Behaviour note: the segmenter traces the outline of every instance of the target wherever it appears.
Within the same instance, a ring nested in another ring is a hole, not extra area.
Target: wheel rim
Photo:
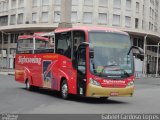
[[[68,87],[66,83],[64,85],[63,83],[62,90],[62,95],[65,99],[67,97],[68,93]]]

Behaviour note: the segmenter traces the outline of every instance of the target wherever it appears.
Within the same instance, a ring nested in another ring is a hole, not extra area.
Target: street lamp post
[[[158,73],[159,65],[159,48],[160,42],[158,42],[157,51],[157,57],[156,70],[156,77],[158,77]]]
[[[146,34],[144,38],[144,47],[143,45],[144,49],[144,56],[143,69],[143,77],[147,76],[146,75],[146,42],[148,34]]]
[[[4,36],[3,35],[3,31],[1,31],[2,35],[2,39],[1,48],[1,72],[3,69],[3,42]]]

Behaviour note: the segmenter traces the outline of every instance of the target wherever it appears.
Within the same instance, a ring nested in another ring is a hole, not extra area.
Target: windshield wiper
[[[125,76],[130,77],[130,74],[124,69],[119,69],[124,72],[124,75],[127,75]]]

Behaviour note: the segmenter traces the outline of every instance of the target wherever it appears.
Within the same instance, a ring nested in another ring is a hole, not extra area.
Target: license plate
[[[111,91],[110,96],[118,96],[120,94],[117,92],[112,92]]]

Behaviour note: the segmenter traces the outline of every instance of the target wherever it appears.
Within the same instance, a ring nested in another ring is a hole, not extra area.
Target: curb
[[[8,73],[9,76],[14,76],[16,74],[12,73]]]
[[[16,74],[14,73],[2,72],[0,72],[0,75],[5,75],[14,76]]]

